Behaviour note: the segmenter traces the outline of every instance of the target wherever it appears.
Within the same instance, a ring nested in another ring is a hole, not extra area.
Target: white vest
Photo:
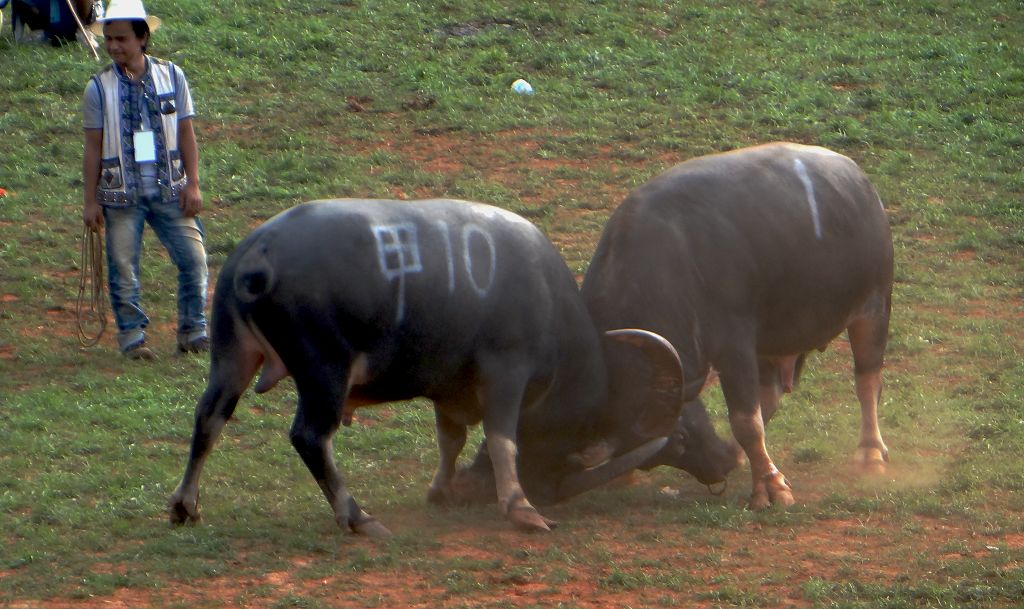
[[[119,75],[112,64],[94,77],[97,83],[101,98],[104,120],[100,177],[97,189],[97,199],[99,203],[110,206],[125,206],[134,204],[139,193],[129,192],[125,177],[126,162],[123,145]],[[164,154],[157,158],[157,172],[161,195],[164,200],[176,200],[187,181],[178,145],[178,109],[176,105],[176,90],[172,63],[151,56],[148,60],[150,74],[158,96],[157,106],[163,110],[159,113],[162,132]],[[174,110],[166,113],[166,109]]]

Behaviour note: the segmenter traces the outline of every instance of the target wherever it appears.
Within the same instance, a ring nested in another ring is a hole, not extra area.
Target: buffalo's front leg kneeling
[[[427,502],[438,506],[447,507],[454,505],[456,500],[450,485],[440,485],[435,482],[428,488],[427,497]]]

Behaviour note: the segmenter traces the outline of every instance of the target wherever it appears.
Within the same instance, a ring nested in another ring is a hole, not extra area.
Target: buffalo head
[[[586,416],[565,417],[572,409],[527,411],[520,421],[518,466],[523,485],[531,500],[542,505],[556,503],[605,484],[635,469],[649,469],[659,465],[668,465],[688,471],[704,484],[721,483],[738,463],[738,448],[718,437],[702,403],[698,400],[685,401],[685,396],[694,390],[684,382],[678,355],[672,345],[661,336],[644,330],[625,329],[607,331],[604,336],[603,351],[608,367],[608,399]],[[492,464],[485,443],[481,445],[472,463],[460,469],[454,481],[452,495],[444,500],[460,503],[485,503],[494,501],[495,489]]]

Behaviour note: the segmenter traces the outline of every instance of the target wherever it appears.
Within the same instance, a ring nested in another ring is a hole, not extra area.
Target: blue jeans
[[[109,287],[112,308],[118,330],[118,343],[121,350],[126,351],[140,345],[145,339],[144,331],[149,322],[140,302],[139,266],[144,225],[148,223],[161,241],[178,270],[178,344],[185,343],[207,335],[207,323],[205,314],[208,274],[203,228],[198,217],[184,217],[177,201],[165,202],[158,197],[141,197],[136,205],[125,207],[104,207]]]

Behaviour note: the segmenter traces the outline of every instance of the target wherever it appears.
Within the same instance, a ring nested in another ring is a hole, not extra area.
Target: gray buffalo
[[[867,468],[882,469],[889,456],[877,422],[893,280],[893,247],[888,221],[876,190],[853,160],[824,148],[776,143],[693,159],[673,167],[633,191],[614,212],[605,229],[582,284],[582,294],[597,330],[640,326],[667,338],[679,352],[686,379],[704,379],[712,369],[718,371],[734,436],[750,461],[753,486],[749,507],[757,510],[773,503],[788,505],[794,501],[788,482],[770,458],[765,445],[765,426],[777,409],[782,393],[793,391],[807,353],[825,346],[845,329],[853,355],[855,386],[861,409],[860,441],[855,459]],[[707,454],[697,469],[726,471],[736,463],[733,455],[720,452]],[[608,368],[614,377],[636,364],[620,348],[607,353]],[[673,464],[673,442],[644,465]],[[611,379],[612,392],[624,383]],[[697,395],[689,390],[684,398],[691,401]]]
[[[266,392],[284,377],[293,377],[300,398],[289,438],[321,488],[341,528],[373,536],[385,536],[390,532],[359,506],[347,490],[332,457],[332,437],[340,425],[350,425],[358,407],[422,396],[433,400],[440,459],[427,498],[437,503],[457,503],[488,487],[503,514],[523,530],[546,530],[553,523],[539,514],[527,496],[549,503],[584,491],[650,460],[670,444],[668,436],[698,436],[712,428],[679,424],[684,387],[679,360],[668,340],[642,330],[630,329],[599,333],[592,323],[570,270],[549,240],[524,218],[491,206],[460,201],[329,200],[302,204],[269,220],[243,240],[227,260],[219,276],[212,305],[211,358],[208,385],[197,405],[190,453],[182,481],[168,502],[173,523],[199,520],[199,479],[203,464],[242,395],[259,371],[255,392]],[[629,365],[647,384],[633,387],[634,399],[630,408],[611,408],[604,352],[625,348]],[[457,479],[456,462],[466,440],[466,427],[482,421],[485,439],[478,462],[487,464],[487,477]],[[706,442],[724,443],[712,431]]]

